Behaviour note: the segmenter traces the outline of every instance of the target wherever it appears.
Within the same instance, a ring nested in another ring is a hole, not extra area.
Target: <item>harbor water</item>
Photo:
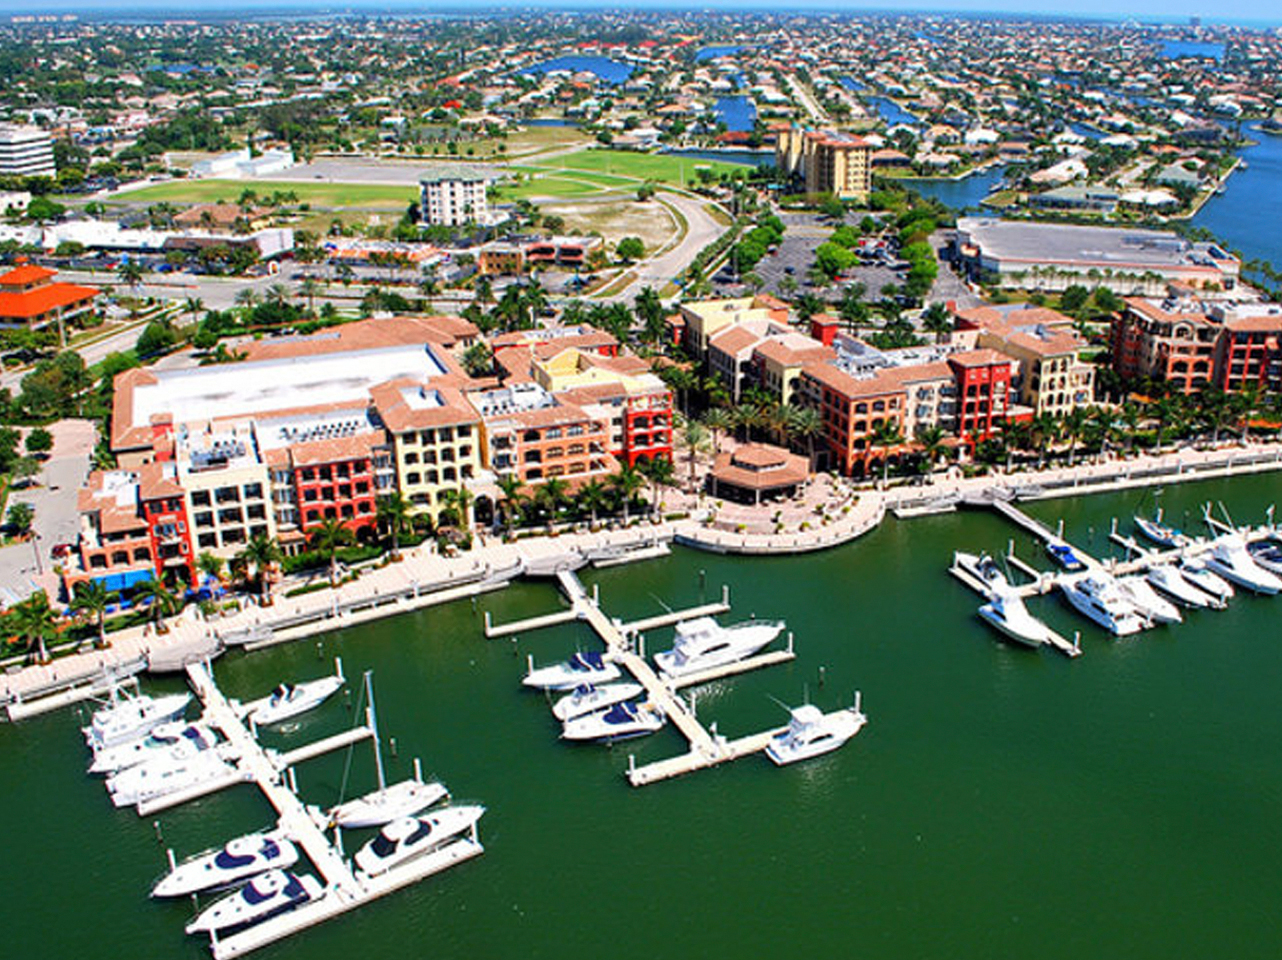
[[[1187,614],[1185,623],[1114,642],[1052,597],[1029,604],[1063,634],[1081,630],[1084,655],[1076,660],[1005,645],[975,617],[977,598],[945,572],[954,549],[1003,551],[1011,538],[1022,559],[1046,567],[1039,545],[993,513],[978,511],[886,524],[850,546],[798,558],[729,558],[677,549],[670,558],[583,575],[611,615],[630,619],[712,599],[729,583],[734,618],[784,617],[799,652],[795,661],[699,689],[698,716],[730,738],[784,723],[779,701],[839,707],[860,688],[870,725],[839,753],[781,770],[759,756],[637,790],[623,780],[630,752],[642,763],[685,750],[674,731],[611,748],[562,744],[542,695],[520,689],[527,653],[546,663],[596,642],[579,623],[494,642],[482,639],[482,611],[503,622],[560,607],[552,585],[524,582],[491,595],[251,654],[231,653],[214,667],[227,695],[253,699],[282,681],[322,676],[340,654],[349,679],[373,669],[390,779],[407,777],[415,755],[463,801],[482,801],[485,856],[261,952],[263,958],[322,960],[406,953],[434,958],[792,956],[1039,958],[1206,956],[1273,959],[1282,927],[1275,905],[1282,840],[1282,719],[1276,687],[1282,672],[1282,600],[1239,596],[1225,612]],[[147,900],[169,845],[182,856],[270,822],[270,808],[249,785],[159,815],[157,824],[111,807],[99,782],[89,778],[75,710],[0,728],[0,806],[9,829],[0,871],[6,902],[6,956],[202,958],[207,947],[181,932],[192,905]],[[1163,506],[1167,520],[1194,531],[1201,501],[1223,500],[1238,522],[1259,522],[1282,485],[1268,476],[1106,496],[1025,506],[1093,556],[1108,555],[1108,520]],[[299,745],[351,725],[358,710],[358,683],[350,694],[262,738],[268,746]],[[302,764],[297,778],[304,801],[326,806],[339,799],[347,756],[344,752]],[[368,744],[353,749],[346,797],[374,787]],[[665,648],[671,629],[645,638],[649,652]],[[348,837],[349,855],[368,834]],[[177,679],[147,686],[177,690]]]

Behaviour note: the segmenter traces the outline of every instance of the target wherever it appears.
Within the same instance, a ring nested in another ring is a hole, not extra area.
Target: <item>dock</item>
[[[483,850],[475,831],[470,835],[373,878],[353,868],[344,855],[337,826],[333,843],[324,833],[330,826],[323,812],[303,804],[294,787],[293,765],[375,736],[373,729],[366,724],[280,754],[263,748],[243,720],[244,706],[224,696],[213,680],[208,664],[196,663],[185,667],[189,683],[203,704],[205,720],[222,733],[235,760],[234,769],[222,777],[139,806],[138,813],[144,816],[241,783],[254,783],[277,812],[281,831],[303,851],[325,886],[319,899],[225,937],[211,936],[210,949],[215,960],[227,960],[244,955],[482,854]]]
[[[1013,565],[1036,578],[1032,583],[1016,586],[1014,592],[1023,599],[1047,592],[1053,583],[1053,578],[1049,578],[1030,566],[1021,562],[1012,554],[1005,558]],[[962,583],[986,599],[991,596],[991,592],[985,584],[957,564],[952,564],[948,571]],[[1047,642],[1069,658],[1075,658],[1081,655],[1080,642],[1070,641],[1057,632],[1047,627]]]
[[[608,616],[600,606],[598,590],[589,594],[573,570],[559,569],[555,575],[559,586],[571,604],[571,609],[496,626],[486,617],[486,636],[509,635],[573,619],[583,620],[604,643],[607,658],[623,667],[645,690],[650,702],[663,712],[690,746],[684,754],[638,767],[630,755],[627,777],[632,786],[638,787],[730,761],[762,751],[779,730],[771,730],[731,741],[708,730],[697,718],[692,705],[679,694],[680,690],[795,659],[791,635],[786,649],[770,651],[739,661],[675,678],[662,677],[645,658],[643,632],[703,616],[725,613],[730,609],[728,588],[723,588],[721,601],[640,619],[627,623]]]

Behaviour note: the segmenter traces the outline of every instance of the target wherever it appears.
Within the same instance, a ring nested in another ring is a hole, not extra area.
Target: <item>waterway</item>
[[[324,657],[342,654],[349,677],[373,668],[383,730],[399,744],[391,774],[405,777],[415,753],[463,799],[483,801],[486,856],[260,953],[264,960],[347,960],[353,956],[530,957],[862,956],[871,960],[1205,956],[1274,960],[1282,924],[1275,904],[1282,847],[1282,711],[1277,710],[1282,599],[1239,598],[1226,612],[1190,615],[1187,622],[1123,642],[1110,641],[1054,598],[1032,604],[1061,631],[1082,630],[1085,655],[1077,660],[1005,646],[973,616],[978,600],[944,572],[954,548],[1001,550],[1012,535],[1023,558],[1043,566],[1040,551],[995,514],[968,512],[884,526],[848,547],[802,558],[735,559],[678,550],[668,559],[590,575],[611,615],[633,617],[695,602],[729,582],[736,615],[783,617],[796,635],[797,661],[700,690],[698,714],[730,737],[780,723],[785,717],[770,697],[834,708],[861,687],[870,724],[843,752],[782,771],[758,757],[637,791],[624,784],[628,752],[650,761],[683,749],[672,731],[612,750],[562,744],[542,697],[519,689],[526,651],[545,662],[593,642],[581,626],[569,625],[509,641],[486,642],[471,603],[454,604],[321,638]],[[5,956],[202,958],[206,948],[180,932],[190,905],[150,903],[145,894],[164,862],[151,822],[110,807],[100,784],[82,774],[86,758],[73,711],[0,728],[0,808],[7,826],[0,878],[5,894]],[[269,809],[255,790],[241,787],[159,816],[165,844],[191,852],[269,822]],[[312,641],[219,661],[216,679],[233,696],[256,697],[278,682],[325,672]],[[1240,520],[1258,519],[1280,489],[1276,477],[1168,488],[1166,516],[1189,526],[1202,499],[1224,499]],[[1108,517],[1152,509],[1152,499],[1131,493],[1033,506],[1043,519],[1066,518],[1068,535],[1090,552],[1104,553]],[[547,584],[520,584],[479,601],[500,620],[553,609],[559,600]],[[298,779],[305,800],[326,805],[339,796],[342,755],[303,764]],[[343,728],[353,717],[337,699],[270,743],[297,743]],[[358,748],[349,793],[373,785],[369,750]],[[658,650],[671,631],[655,631],[648,648]]]
[[[723,45],[701,48],[695,55],[695,61],[698,62],[713,60],[723,57],[735,55],[740,52],[743,48],[737,45]]]
[[[672,149],[665,149],[661,152],[699,160],[741,164],[755,166],[773,166],[775,159],[774,152],[770,150],[757,151],[744,149],[740,150],[730,149],[721,150],[692,148]]]
[[[1253,126],[1247,132],[1257,145],[1242,149],[1240,155],[1247,163],[1247,168],[1235,171],[1229,179],[1224,193],[1210,198],[1194,217],[1192,223],[1208,228],[1231,247],[1240,251],[1249,259],[1264,259],[1272,262],[1275,268],[1282,268],[1282,239],[1276,225],[1282,221],[1282,137],[1268,134]]]
[[[720,97],[713,105],[713,111],[719,120],[725,124],[728,131],[736,132],[751,131],[755,124],[757,113],[755,106],[749,97],[741,95]]]
[[[631,75],[633,68],[628,64],[605,57],[593,56],[575,56],[559,57],[524,68],[523,73],[538,75],[559,71],[565,71],[573,73],[585,72],[593,74],[606,83],[617,84],[624,82]]]
[[[889,126],[904,125],[918,128],[921,124],[921,119],[901,107],[892,99],[882,96],[865,96],[867,103],[875,109],[879,115]]]
[[[1162,42],[1160,49],[1160,55],[1167,59],[1199,58],[1222,61],[1225,53],[1225,44],[1221,43],[1184,40],[1167,40]]]
[[[959,179],[939,179],[905,178],[900,182],[926,197],[937,199],[956,211],[977,210],[980,204],[1001,180],[1004,174],[1004,167],[993,166]]]

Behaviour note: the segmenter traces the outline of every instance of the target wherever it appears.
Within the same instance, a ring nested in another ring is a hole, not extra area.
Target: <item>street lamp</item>
[[[40,536],[38,532],[33,531],[31,542],[38,575],[43,577],[43,569],[38,542],[40,541]]]

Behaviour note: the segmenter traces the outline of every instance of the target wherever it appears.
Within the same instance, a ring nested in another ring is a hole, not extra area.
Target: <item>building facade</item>
[[[51,135],[35,127],[5,124],[0,124],[0,176],[17,177],[56,176],[56,171]]]
[[[813,130],[795,126],[779,131],[776,143],[776,165],[788,176],[800,180],[806,193],[829,193],[843,200],[866,200],[872,190],[872,147],[860,137],[835,130]]]

